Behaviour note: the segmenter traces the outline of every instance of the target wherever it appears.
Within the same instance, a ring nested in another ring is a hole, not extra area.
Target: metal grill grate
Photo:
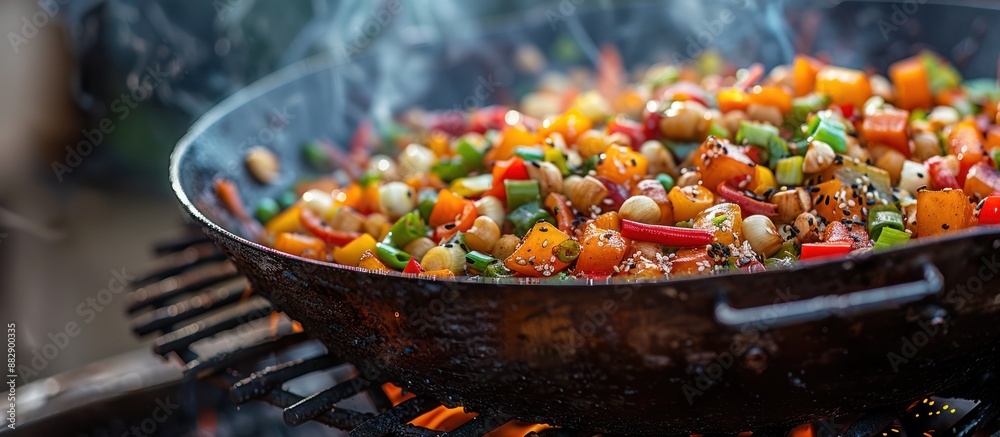
[[[154,351],[165,357],[177,356],[185,362],[185,377],[207,381],[229,389],[231,399],[238,405],[257,399],[282,408],[285,423],[291,427],[313,420],[360,437],[383,436],[480,436],[500,428],[509,422],[509,418],[483,412],[448,433],[409,424],[412,420],[441,406],[441,401],[419,395],[394,406],[381,386],[389,381],[367,379],[357,376],[304,397],[282,388],[291,380],[346,364],[344,360],[326,352],[307,358],[298,358],[254,371],[239,371],[297,346],[312,344],[314,351],[326,349],[299,329],[274,329],[275,326],[296,326],[286,315],[276,312],[266,299],[253,293],[247,282],[209,239],[196,234],[189,235],[157,245],[154,251],[162,256],[142,278],[135,282],[128,310],[133,316],[133,331],[138,335],[160,334],[154,342]],[[827,420],[812,424],[810,434],[817,437],[890,435],[900,431],[900,419],[907,406],[896,409],[872,412],[856,418],[840,430]],[[934,435],[972,436],[981,433],[990,435],[1000,430],[1000,403],[982,402],[948,430]],[[339,402],[363,392],[367,394],[377,414],[338,407]],[[273,329],[266,335],[253,337],[233,333],[248,325],[269,317]],[[539,437],[582,437],[596,434],[561,428],[550,428],[527,435]],[[203,341],[233,342],[233,348],[201,354],[196,344]],[[753,435],[786,436],[789,429],[758,430]],[[904,429],[902,435],[922,435],[913,429]]]

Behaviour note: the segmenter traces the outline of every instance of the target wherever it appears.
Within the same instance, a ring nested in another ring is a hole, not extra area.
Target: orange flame
[[[292,321],[292,329],[293,333],[298,333],[303,331],[302,325],[298,322],[296,321]]]
[[[438,431],[451,431],[475,417],[476,413],[466,413],[462,407],[450,408],[440,406],[411,421],[410,424]],[[547,425],[522,423],[522,422],[513,421],[505,424],[486,435],[490,437],[521,437],[533,431],[537,432],[551,427]],[[386,383],[381,387],[394,406],[417,396],[410,392],[404,393],[401,388],[391,383]]]
[[[272,312],[269,319],[269,325],[271,336],[276,336],[278,333],[280,318],[279,312]]]

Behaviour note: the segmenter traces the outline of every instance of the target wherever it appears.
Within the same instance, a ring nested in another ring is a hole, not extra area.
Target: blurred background
[[[598,44],[581,36],[576,8],[607,8],[623,2],[581,0],[468,2],[456,0],[340,1],[328,0],[5,0],[0,3],[0,127],[0,321],[17,323],[19,363],[25,364],[75,322],[79,332],[51,359],[42,360],[28,380],[36,380],[131,350],[149,351],[131,332],[124,311],[125,293],[101,293],[113,281],[138,275],[152,259],[152,244],[176,233],[185,219],[168,188],[167,167],[171,148],[199,116],[227,96],[271,72],[321,52],[342,61],[371,56],[392,57],[399,43],[435,42],[450,50],[476,50],[467,37],[492,32],[527,20],[549,26],[558,37],[538,42],[515,32],[508,37],[521,48],[518,73],[535,73],[547,58],[588,67],[597,61]],[[624,23],[609,13],[603,27],[628,42],[619,46],[627,59],[686,61],[717,49],[741,67],[758,60],[770,66],[788,62],[796,51],[815,53],[823,41],[822,56],[839,64],[879,69],[916,51],[913,40],[936,41],[933,49],[955,60],[968,75],[996,76],[997,46],[981,52],[983,41],[1000,41],[996,24],[970,10],[936,17],[933,27],[914,20],[892,21],[899,2],[786,1],[722,0],[663,2],[674,14],[631,17]],[[642,38],[628,38],[630,28],[671,28],[671,34],[694,37],[677,40],[674,51],[633,55],[646,49]],[[738,11],[740,21],[720,34],[712,30],[721,6]],[[833,30],[816,11],[795,9],[802,2],[818,10],[833,9],[825,19],[850,21]],[[998,7],[991,1],[945,2],[986,7]],[[409,85],[399,84],[382,92],[403,93]],[[882,66],[864,62],[882,58]]]

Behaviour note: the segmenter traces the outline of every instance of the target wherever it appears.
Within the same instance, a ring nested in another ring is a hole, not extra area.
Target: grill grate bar
[[[336,409],[338,410],[329,411],[313,419],[328,426],[343,430],[348,430],[353,429],[377,416],[370,413],[365,413],[344,409]],[[283,390],[274,390],[260,399],[280,408],[286,408],[299,402],[303,399],[302,397]]]
[[[256,372],[233,385],[230,394],[232,400],[238,404],[242,404],[252,399],[260,397],[279,387],[285,382],[312,372],[329,368],[343,363],[343,361],[331,355],[322,355],[311,359],[286,362],[278,365],[268,367],[263,370]]]
[[[482,436],[491,431],[498,428],[510,420],[500,418],[493,416],[479,415],[474,417],[467,422],[461,425],[455,429],[445,434],[449,437],[471,437]]]
[[[127,305],[127,312],[131,314],[148,307],[160,306],[169,300],[186,293],[197,291],[240,276],[234,265],[230,262],[226,262],[210,265],[180,274],[174,277],[167,278],[138,289],[129,295],[134,299]]]
[[[135,286],[143,286],[184,272],[192,268],[208,263],[225,261],[227,257],[215,246],[210,241],[199,244],[193,245],[182,250],[165,256],[153,261],[148,273],[135,281]]]
[[[167,331],[183,322],[212,311],[238,302],[244,298],[247,285],[243,280],[239,283],[214,289],[185,300],[141,315],[135,318],[133,329],[135,334],[141,336],[150,334],[157,331]]]
[[[185,375],[193,375],[198,378],[202,378],[213,375],[241,363],[246,363],[250,360],[266,354],[274,353],[308,340],[308,336],[303,332],[299,332],[287,335],[271,337],[259,343],[216,355],[206,360],[195,360],[188,363],[184,371]]]
[[[974,435],[984,427],[994,427],[997,425],[992,423],[1000,413],[1000,402],[985,400],[970,411],[957,423],[950,428],[950,433],[957,437],[965,437]]]
[[[245,302],[240,310],[234,314],[222,314],[195,322],[177,330],[164,335],[156,340],[154,346],[154,351],[161,355],[187,348],[195,342],[236,327],[267,316],[273,312],[273,308],[269,302],[262,298],[254,298]]]
[[[353,437],[379,437],[389,435],[437,435],[437,432],[411,425],[407,423],[441,405],[438,401],[425,397],[417,397],[403,402],[391,409],[361,424],[349,433]]]
[[[284,410],[283,415],[285,423],[292,426],[297,426],[335,408],[335,403],[359,393],[373,384],[364,378],[354,378],[309,396]]]

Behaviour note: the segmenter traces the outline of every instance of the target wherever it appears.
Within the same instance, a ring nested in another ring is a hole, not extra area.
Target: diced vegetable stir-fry
[[[299,184],[295,192],[241,206],[235,184],[219,180],[215,189],[227,207],[248,221],[250,214],[264,225],[266,244],[293,255],[378,271],[441,277],[461,276],[562,278],[566,277],[652,279],[728,271],[756,272],[861,252],[887,250],[914,240],[961,231],[969,227],[1000,224],[1000,132],[996,83],[981,80],[965,82],[945,60],[928,52],[893,64],[886,77],[830,65],[804,55],[766,75],[759,65],[726,74],[700,74],[694,68],[657,65],[631,85],[599,76],[575,85],[542,87],[526,95],[518,107],[489,106],[462,113],[413,111],[382,132],[362,125],[346,153],[321,140],[304,146],[303,157],[326,176]],[[253,174],[273,179],[279,167],[258,149],[249,163]],[[370,156],[375,147],[387,154]]]

